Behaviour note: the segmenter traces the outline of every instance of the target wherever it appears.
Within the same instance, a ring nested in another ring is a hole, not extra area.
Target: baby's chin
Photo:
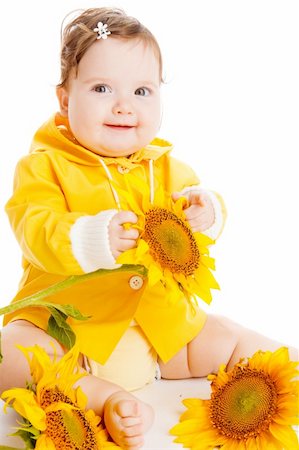
[[[139,150],[133,149],[126,149],[122,150],[118,149],[115,150],[111,149],[99,149],[95,148],[90,150],[92,151],[98,155],[104,157],[116,158],[119,157],[128,157],[133,154],[137,152]]]
[[[126,158],[130,156],[137,151],[134,151],[130,153],[114,152],[109,152],[105,153],[95,152],[96,153],[101,157],[116,158],[121,157]]]

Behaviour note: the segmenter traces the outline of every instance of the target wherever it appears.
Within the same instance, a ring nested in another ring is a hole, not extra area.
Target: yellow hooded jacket
[[[148,146],[127,158],[115,158],[101,157],[78,144],[69,132],[67,120],[57,113],[36,132],[29,154],[20,160],[16,169],[13,194],[6,207],[10,222],[23,253],[24,272],[15,301],[21,299],[70,276],[84,273],[73,253],[70,238],[70,229],[77,219],[85,215],[95,215],[101,211],[116,208],[115,201],[107,175],[99,159],[103,158],[115,182],[122,186],[122,168],[130,171],[145,181],[149,181],[149,160],[153,160],[155,183],[161,183],[166,192],[171,193],[200,183],[192,169],[169,155],[172,147],[168,142],[157,138]],[[170,304],[167,292],[161,283],[149,289],[146,278],[136,290],[131,287],[130,280],[138,274],[131,272],[112,273],[76,285],[47,299],[53,303],[72,304],[84,314],[92,317],[87,321],[68,320],[75,332],[81,352],[99,363],[104,364],[132,320],[136,320],[162,360],[166,362],[185,345],[196,336],[205,323],[206,314],[197,308],[193,310],[184,296],[174,304]],[[45,308],[30,307],[5,316],[4,325],[12,320],[25,319],[46,331],[49,314]],[[121,199],[121,207],[128,210],[125,201]]]

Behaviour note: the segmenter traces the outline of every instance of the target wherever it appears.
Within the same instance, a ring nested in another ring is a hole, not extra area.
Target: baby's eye
[[[111,92],[111,88],[109,86],[102,84],[101,85],[97,85],[92,89],[95,91],[101,93],[106,93]]]
[[[141,87],[135,90],[135,95],[144,96],[146,96],[150,95],[150,90],[147,88],[145,87]]]

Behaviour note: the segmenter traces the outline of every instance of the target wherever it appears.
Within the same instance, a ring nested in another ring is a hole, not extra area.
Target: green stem
[[[90,279],[96,278],[109,273],[124,272],[136,272],[143,276],[147,276],[147,271],[145,267],[141,265],[123,265],[116,269],[111,270],[107,269],[100,269],[94,272],[89,273],[81,275],[77,275],[71,276],[62,281],[59,282],[40,291],[22,299],[16,302],[10,304],[4,307],[0,308],[0,315],[8,314],[15,311],[26,307],[31,306],[43,299],[49,296],[53,295],[78,283],[80,283]]]

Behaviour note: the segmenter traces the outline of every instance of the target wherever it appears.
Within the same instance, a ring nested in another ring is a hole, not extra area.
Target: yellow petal
[[[181,435],[186,435],[190,433],[200,432],[200,424],[198,419],[188,419],[176,425],[170,430],[170,434]]]
[[[216,280],[214,276],[209,269],[207,269],[204,265],[200,264],[199,268],[196,270],[195,275],[196,281],[197,279],[199,283],[204,281],[204,283],[208,285],[210,288],[219,289],[219,285]]]
[[[40,435],[36,443],[35,449],[38,450],[56,450],[55,446],[52,440],[47,436],[43,434],[41,435]]]
[[[58,411],[71,411],[80,409],[78,407],[73,405],[74,404],[65,403],[61,401],[53,403],[52,403],[45,408],[45,411],[46,413]]]
[[[217,389],[222,386],[223,386],[228,382],[230,378],[226,370],[226,366],[227,365],[224,364],[220,365],[218,373],[215,375],[212,374],[208,376],[208,380],[210,380],[212,381],[211,388],[212,386],[212,390]]]
[[[204,265],[210,269],[215,270],[215,259],[205,255],[201,255],[201,261],[203,265]]]
[[[186,398],[188,399],[184,399],[182,402],[187,408],[192,407],[200,407],[204,406],[207,401],[206,400],[202,400],[197,398]]]
[[[209,237],[202,233],[196,232],[195,231],[194,236],[199,246],[207,247],[213,244],[214,244],[215,241]]]
[[[256,439],[254,438],[248,438],[246,441],[246,442],[245,446],[246,450],[257,450],[257,446]]]
[[[240,442],[236,440],[232,439],[229,439],[221,448],[221,450],[246,450],[246,446],[245,442],[241,441]],[[257,450],[256,448],[255,450]]]
[[[148,273],[148,283],[150,287],[153,286],[162,279],[163,279],[163,274],[162,272],[157,265],[152,264],[149,268]]]
[[[37,429],[42,431],[46,429],[46,416],[45,412],[41,409],[36,400],[35,394],[31,391],[21,388],[14,388],[3,392],[1,397],[6,400],[7,404],[11,402],[13,407],[20,415],[28,420]]]
[[[281,450],[282,448],[281,444],[272,436],[270,432],[266,432],[262,434],[258,436],[257,435],[256,441],[258,450],[268,449],[269,446],[269,450]]]
[[[76,390],[76,403],[80,408],[81,409],[85,409],[87,404],[87,397],[80,387],[79,386]]]
[[[223,444],[224,440],[222,436],[216,431],[213,429],[209,429],[211,430],[205,430],[198,435],[198,443],[203,444],[201,445],[206,445],[207,448],[214,448],[215,446]]]
[[[142,258],[149,250],[149,247],[147,243],[142,239],[140,239],[138,243],[136,251],[136,255],[138,258]]]
[[[292,428],[275,424],[276,423],[271,423],[269,427],[269,429],[273,436],[280,442],[288,449],[297,450],[299,449],[298,438],[295,432]]]
[[[127,250],[117,257],[116,262],[118,264],[136,264],[136,250],[135,248],[133,249]]]
[[[202,401],[206,403],[205,407],[201,405],[189,407],[180,417],[180,422],[182,422],[189,419],[194,419],[198,420],[199,427],[202,428],[207,428],[207,429],[211,427],[211,422],[209,414],[209,401]]]

